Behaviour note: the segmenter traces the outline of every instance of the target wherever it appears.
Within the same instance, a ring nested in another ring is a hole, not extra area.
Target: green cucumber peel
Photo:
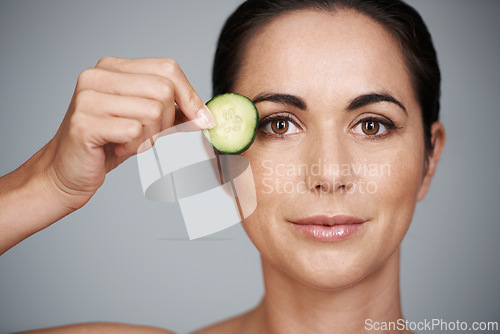
[[[215,120],[216,124],[212,129],[205,129],[201,131],[205,137],[215,149],[224,154],[240,154],[249,148],[253,142],[255,138],[259,120],[258,110],[250,99],[242,95],[234,93],[226,93],[213,97],[206,105],[210,110]]]

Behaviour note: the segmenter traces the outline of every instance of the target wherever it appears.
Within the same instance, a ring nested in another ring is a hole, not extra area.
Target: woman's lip
[[[295,221],[291,221],[293,227],[302,234],[311,239],[316,241],[331,242],[344,240],[354,235],[364,227],[364,223],[367,221],[356,217],[346,215],[342,215],[329,216],[325,215],[312,216]]]
[[[290,221],[294,224],[303,225],[312,225],[331,226],[344,225],[361,224],[366,221],[362,219],[357,217],[339,214],[334,216],[322,215],[312,216],[294,221]]]

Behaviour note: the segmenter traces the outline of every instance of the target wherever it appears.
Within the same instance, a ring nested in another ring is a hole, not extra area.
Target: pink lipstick
[[[308,237],[318,241],[338,241],[346,239],[353,235],[361,229],[366,221],[359,218],[345,215],[339,215],[331,216],[321,215],[309,217],[295,221],[291,221],[292,225],[303,234]]]

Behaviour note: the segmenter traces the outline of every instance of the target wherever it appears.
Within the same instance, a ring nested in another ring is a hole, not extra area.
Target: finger
[[[137,137],[143,137],[143,125],[137,120],[125,118],[120,118],[103,115],[92,115],[80,113],[76,113],[72,116],[70,128],[74,138],[80,138],[80,139],[86,147],[102,147],[109,143],[124,144],[135,141]]]
[[[86,123],[86,126],[80,127],[84,142],[89,144],[94,147],[101,147],[108,148],[105,153],[109,156],[111,153],[109,148],[114,146],[113,153],[122,158],[129,157],[137,153],[139,148],[143,141],[144,133],[143,135],[144,128],[142,124],[137,120],[125,118],[120,118],[103,115],[86,115],[86,122],[82,122],[82,116],[79,120],[80,123]]]
[[[183,112],[189,119],[197,121],[201,128],[210,128],[216,125],[211,113],[202,100],[193,88],[178,64],[175,60],[168,58],[154,58],[128,59],[107,57],[100,60],[96,67],[121,72],[150,74],[157,75],[170,79],[174,84],[174,95],[175,101]]]
[[[126,96],[132,96],[145,98],[158,101],[163,104],[163,111],[160,130],[166,129],[172,126],[175,115],[171,114],[174,112],[174,84],[168,79],[157,75],[145,74],[125,73],[112,71],[100,68],[90,68],[83,71],[78,78],[76,90],[76,94],[84,90],[95,90],[104,93]]]
[[[93,134],[95,142],[99,144],[99,146],[112,147],[108,144],[115,144],[114,147],[113,153],[119,157],[126,158],[135,155],[143,141],[143,131],[144,127],[137,121],[132,119],[108,117],[97,117],[94,126]],[[109,150],[105,153],[109,156]]]
[[[103,116],[107,115],[117,118],[126,118],[139,121],[143,125],[144,140],[152,137],[156,134],[160,132],[162,116],[164,107],[162,103],[154,100],[132,96],[127,96],[115,95],[89,90],[85,90],[78,93],[75,104],[76,108],[79,112],[97,116]]]

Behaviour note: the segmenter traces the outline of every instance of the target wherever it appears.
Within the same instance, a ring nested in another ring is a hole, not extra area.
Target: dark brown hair
[[[398,0],[247,0],[228,18],[221,32],[218,43],[213,66],[212,80],[214,96],[220,94],[232,91],[240,66],[245,46],[257,30],[281,14],[306,9],[313,9],[334,12],[346,9],[354,10],[368,16],[382,25],[392,34],[399,43],[411,76],[414,92],[421,109],[423,118],[425,147],[428,155],[432,154],[433,145],[431,141],[431,125],[438,120],[440,105],[440,87],[441,77],[436,53],[431,36],[423,20],[416,10],[402,1]]]

